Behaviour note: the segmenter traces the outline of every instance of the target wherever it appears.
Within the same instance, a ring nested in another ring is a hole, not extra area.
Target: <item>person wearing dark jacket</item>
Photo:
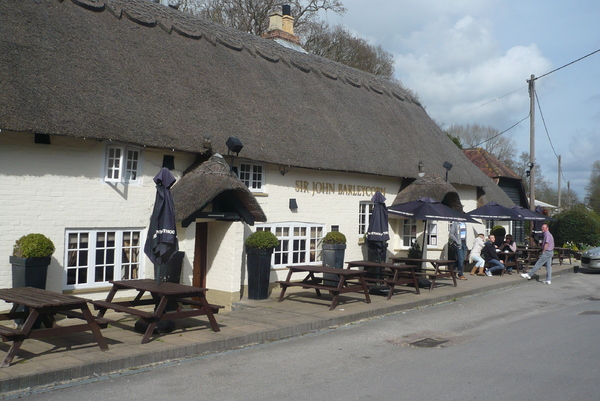
[[[489,267],[485,269],[485,274],[488,276],[492,276],[492,272],[504,269],[503,261],[500,260],[498,256],[496,246],[494,245],[495,239],[495,235],[490,235],[485,243],[481,253],[481,255],[488,265]]]

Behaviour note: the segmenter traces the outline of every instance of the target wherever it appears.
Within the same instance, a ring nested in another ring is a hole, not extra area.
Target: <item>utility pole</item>
[[[535,77],[532,73],[530,80],[528,81],[529,85],[530,105],[530,161],[529,165],[530,177],[530,209],[535,210],[535,141]]]
[[[559,155],[558,158],[558,206],[557,204],[559,212],[561,211],[561,155]]]

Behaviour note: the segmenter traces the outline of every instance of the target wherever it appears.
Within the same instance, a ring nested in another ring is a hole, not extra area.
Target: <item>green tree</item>
[[[462,144],[459,138],[450,134],[446,132],[447,136],[452,140],[459,149],[463,149],[463,148]]]
[[[585,188],[586,192],[585,200],[588,206],[595,212],[600,214],[600,160],[598,160],[593,163],[589,182]]]
[[[579,206],[555,216],[556,221],[550,223],[550,230],[554,236],[556,245],[561,246],[567,242],[573,242],[579,246],[583,244],[596,246],[600,244],[600,215],[588,210],[585,207]]]

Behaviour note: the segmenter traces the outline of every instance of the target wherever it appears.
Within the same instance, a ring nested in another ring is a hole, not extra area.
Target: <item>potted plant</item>
[[[338,268],[343,268],[346,245],[346,238],[344,234],[338,231],[331,231],[324,236],[322,242],[322,258],[323,266]],[[330,285],[336,285],[339,280],[338,275],[324,273],[325,284]]]
[[[275,235],[269,231],[257,231],[246,238],[245,243],[247,258],[248,284],[248,298],[257,300],[268,299],[268,293],[270,277],[271,261],[271,256],[275,247],[279,246],[279,241]]]
[[[12,265],[12,273],[13,287],[32,287],[45,289],[46,285],[47,270],[51,260],[51,255],[55,252],[55,247],[52,241],[42,234],[32,233],[19,238],[16,242],[13,249],[13,256],[10,256],[10,262]]]

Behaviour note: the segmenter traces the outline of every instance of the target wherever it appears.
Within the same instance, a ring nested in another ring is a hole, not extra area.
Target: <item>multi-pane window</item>
[[[438,228],[437,222],[433,221],[428,221],[427,224],[428,233],[427,242],[428,245],[437,246],[438,244],[438,237],[437,226]]]
[[[68,231],[66,235],[66,288],[87,288],[97,286],[106,285],[110,280],[135,279],[140,277],[141,261],[140,263],[142,232],[139,230],[84,230],[79,231]]]
[[[286,265],[310,263],[321,261],[321,242],[323,235],[324,225],[314,225],[303,223],[281,223],[279,224],[257,227],[257,231],[270,231],[274,233],[281,243],[274,249],[273,258],[273,265]]]
[[[254,164],[240,163],[239,174],[240,179],[251,191],[256,192],[262,192],[264,189],[264,177],[263,166]]]
[[[415,219],[403,219],[402,239],[402,243],[404,247],[411,247],[416,240],[417,234],[417,228]]]
[[[373,209],[374,205],[373,202],[367,201],[361,201],[359,204],[359,235],[363,235],[367,232],[372,214]]]
[[[132,183],[137,181],[139,175],[141,150],[137,148],[122,146],[107,146],[106,151],[106,156],[105,181],[110,182]]]

